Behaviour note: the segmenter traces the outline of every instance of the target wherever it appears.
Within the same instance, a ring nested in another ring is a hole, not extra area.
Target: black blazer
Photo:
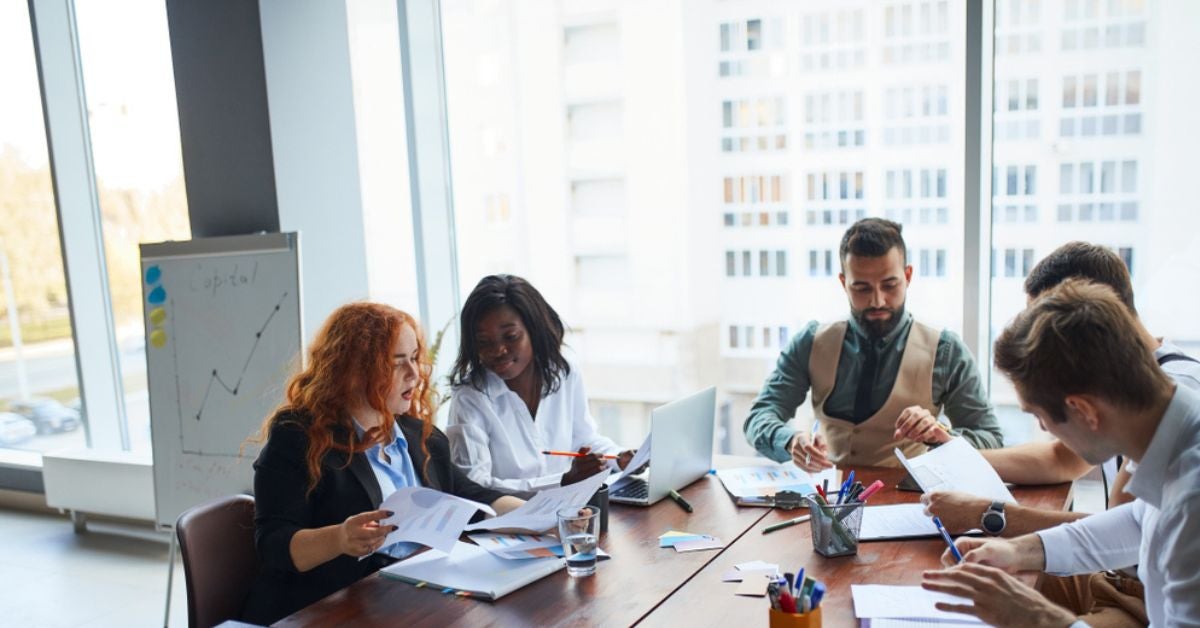
[[[342,555],[303,573],[297,571],[292,561],[289,548],[292,536],[299,530],[339,524],[352,515],[378,509],[383,499],[379,485],[364,454],[354,454],[346,467],[346,453],[330,451],[323,458],[321,479],[312,493],[306,497],[308,482],[306,459],[308,440],[304,428],[311,419],[304,413],[287,412],[273,426],[266,443],[255,462],[255,538],[260,568],[243,612],[243,620],[263,624],[272,623],[374,572],[387,562]],[[421,421],[404,415],[397,419],[408,445],[414,467],[422,485],[489,505],[504,494],[483,487],[469,480],[451,461],[447,437],[436,427],[428,442],[429,463],[427,468],[421,445]],[[334,436],[344,442],[348,435],[343,433]]]

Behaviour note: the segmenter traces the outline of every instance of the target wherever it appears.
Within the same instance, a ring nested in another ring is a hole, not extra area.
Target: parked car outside
[[[0,412],[0,446],[12,446],[25,442],[37,434],[38,430],[33,421],[22,415],[12,412]]]
[[[76,430],[81,424],[79,412],[68,407],[56,400],[48,398],[34,398],[29,400],[14,401],[9,404],[11,410],[31,420],[36,427],[38,434],[48,434]]]

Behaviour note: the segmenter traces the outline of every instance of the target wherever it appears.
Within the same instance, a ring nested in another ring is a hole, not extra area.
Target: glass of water
[[[597,557],[598,530],[599,514],[597,508],[585,506],[580,508],[570,508],[562,509],[557,512],[558,531],[563,545],[563,554],[566,559],[568,575],[575,577],[590,576],[594,574]]]

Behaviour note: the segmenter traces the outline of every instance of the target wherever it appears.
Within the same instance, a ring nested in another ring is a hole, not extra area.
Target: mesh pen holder
[[[823,504],[811,495],[804,498],[809,502],[810,510],[811,535],[814,551],[825,557],[836,557],[856,554],[858,549],[858,539],[861,527],[864,503],[856,502],[839,505]]]

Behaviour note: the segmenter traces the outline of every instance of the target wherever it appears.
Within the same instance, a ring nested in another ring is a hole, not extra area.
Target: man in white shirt
[[[1151,626],[1200,624],[1200,493],[1200,395],[1169,380],[1145,348],[1148,342],[1132,314],[1109,288],[1072,279],[1042,295],[1001,334],[995,345],[995,365],[1013,381],[1023,408],[1038,417],[1040,424],[1092,465],[1120,454],[1132,461],[1128,490],[1138,501],[1066,525],[1009,540],[961,538],[955,543],[963,556],[962,565],[925,574],[924,588],[969,598],[974,605],[938,604],[941,609],[974,614],[990,624],[1022,626],[1066,626],[1082,622],[1006,572],[1043,570],[1058,576],[1136,566],[1145,589],[1146,607]]]

